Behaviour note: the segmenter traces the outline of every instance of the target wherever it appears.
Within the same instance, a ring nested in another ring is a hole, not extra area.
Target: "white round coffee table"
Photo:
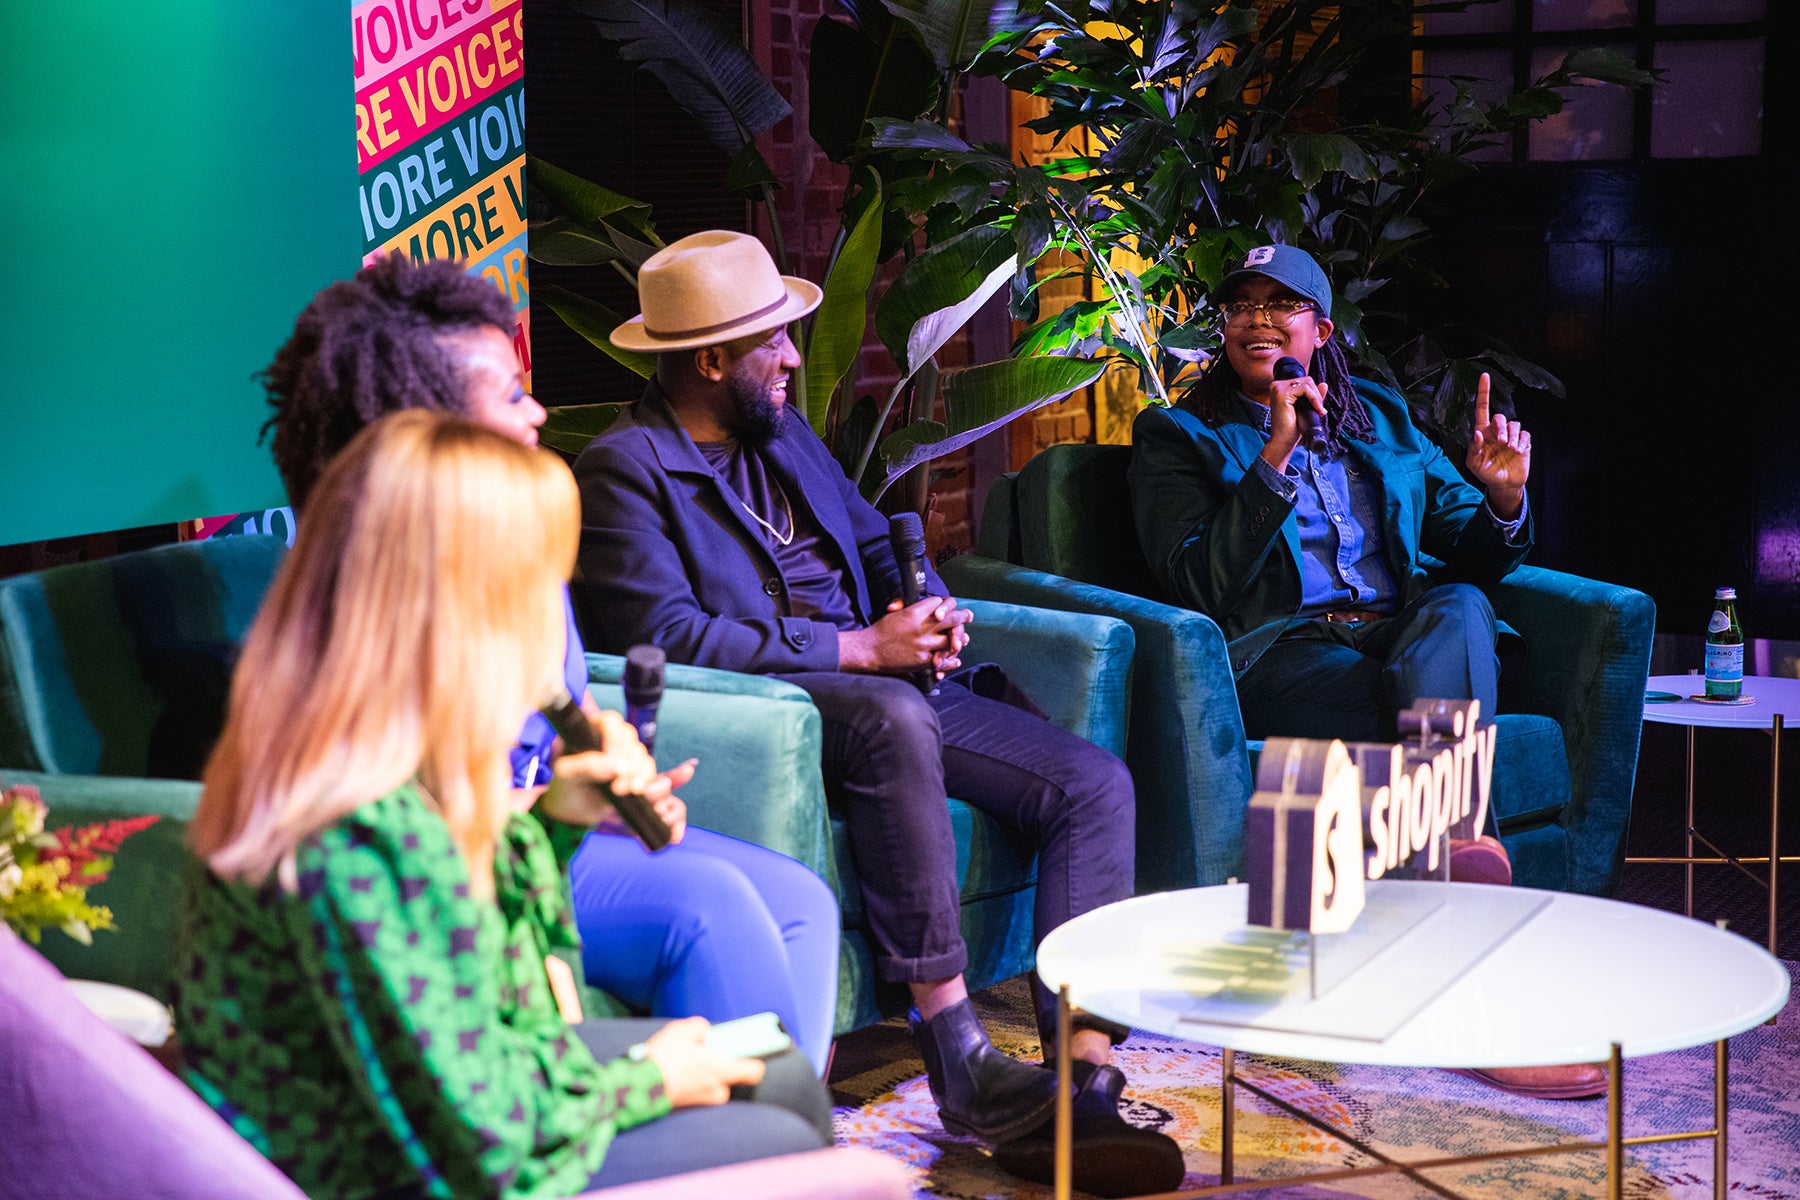
[[[1697,865],[1735,864],[1767,891],[1767,949],[1778,954],[1778,907],[1780,865],[1800,859],[1779,854],[1780,794],[1779,786],[1781,735],[1789,720],[1800,716],[1800,679],[1745,675],[1741,692],[1749,701],[1735,706],[1691,699],[1704,692],[1704,676],[1697,674],[1651,676],[1647,679],[1643,718],[1646,722],[1686,726],[1684,853],[1679,856],[1629,856],[1625,862],[1684,865],[1684,915],[1693,916],[1693,868]],[[1695,755],[1696,735],[1698,728],[1732,728],[1764,731],[1771,736],[1768,854],[1742,857],[1721,848],[1696,827]],[[1701,843],[1711,854],[1695,856],[1695,842]],[[1676,700],[1651,699],[1660,694],[1675,694]]]
[[[1264,998],[1265,1012],[1240,1013],[1230,1024],[1208,1019],[1207,995],[1257,930],[1246,930],[1247,886],[1234,884],[1133,897],[1081,915],[1048,934],[1037,951],[1037,973],[1052,990],[1066,986],[1069,1005],[1130,1026],[1221,1047],[1224,1051],[1222,1187],[1230,1184],[1233,1085],[1256,1088],[1235,1074],[1232,1054],[1244,1052],[1323,1061],[1418,1067],[1501,1067],[1611,1060],[1609,1141],[1496,1153],[1511,1156],[1603,1148],[1612,1156],[1614,1188],[1623,1173],[1619,1061],[1712,1042],[1715,1052],[1715,1190],[1724,1195],[1724,1039],[1774,1017],[1788,1002],[1791,984],[1784,964],[1755,943],[1719,928],[1659,909],[1573,894],[1435,881],[1385,880],[1369,884],[1369,898],[1412,901],[1428,895],[1437,911],[1314,1000],[1292,992],[1281,1000],[1262,978],[1249,991]],[[1447,983],[1434,968],[1462,923],[1476,923],[1499,902],[1537,907],[1480,958]],[[1379,1037],[1344,1034],[1403,998],[1410,1015]],[[1303,1176],[1309,1181],[1458,1164],[1466,1158],[1399,1164],[1383,1158],[1383,1165]],[[1635,1142],[1708,1136],[1701,1130]]]

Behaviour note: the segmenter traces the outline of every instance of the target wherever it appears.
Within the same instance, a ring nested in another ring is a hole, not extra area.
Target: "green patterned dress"
[[[195,862],[187,880],[185,926],[173,1000],[189,1084],[311,1197],[350,1200],[382,1194],[522,1198],[569,1196],[585,1189],[615,1133],[668,1112],[659,1069],[650,1061],[597,1062],[564,1020],[551,994],[543,960],[553,948],[576,945],[565,869],[585,830],[533,815],[511,816],[496,851],[494,901],[473,898],[466,863],[443,821],[406,785],[305,840],[297,850],[298,894],[222,881]]]

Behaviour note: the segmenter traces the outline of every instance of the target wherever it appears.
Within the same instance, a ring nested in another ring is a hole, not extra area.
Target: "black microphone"
[[[637,644],[627,651],[623,679],[626,720],[635,728],[646,751],[653,753],[657,729],[657,711],[663,691],[666,660],[666,654],[661,648],[650,644]]]
[[[600,740],[590,720],[567,690],[561,690],[556,698],[540,710],[560,736],[566,753],[602,750]],[[652,852],[669,845],[671,830],[644,797],[634,794],[618,795],[609,790],[602,793],[604,799],[616,809],[632,833]],[[586,781],[566,780],[564,785],[599,787]]]
[[[1327,416],[1313,411],[1309,406],[1304,411],[1309,437],[1309,442],[1314,450],[1321,450],[1328,443],[1330,435]],[[1276,361],[1273,368],[1273,379],[1279,381],[1308,378],[1307,368],[1292,356],[1283,356]]]
[[[909,607],[924,597],[927,584],[924,564],[926,552],[921,519],[917,513],[908,511],[891,515],[889,519],[890,543],[901,577],[902,602]],[[922,693],[929,695],[936,690],[935,672],[928,666],[911,672],[909,676]]]

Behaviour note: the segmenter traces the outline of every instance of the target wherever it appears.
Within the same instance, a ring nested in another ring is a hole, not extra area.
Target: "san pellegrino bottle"
[[[1744,652],[1743,635],[1735,607],[1736,595],[1733,587],[1720,587],[1715,590],[1715,606],[1710,618],[1706,637],[1704,694],[1709,698],[1736,698],[1742,693]]]

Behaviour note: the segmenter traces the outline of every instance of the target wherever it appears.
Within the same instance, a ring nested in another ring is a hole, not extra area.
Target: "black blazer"
[[[791,616],[788,583],[755,524],[677,422],[660,387],[652,380],[643,397],[580,454],[574,468],[581,495],[582,531],[573,594],[582,637],[595,650],[620,654],[637,642],[661,646],[672,661],[762,674],[837,670],[837,628],[829,622]],[[851,608],[865,625],[901,593],[900,575],[889,541],[887,518],[865,501],[803,417],[791,411],[763,452],[768,468],[789,496],[803,501],[847,566]],[[928,590],[947,597],[949,591],[927,563]]]

